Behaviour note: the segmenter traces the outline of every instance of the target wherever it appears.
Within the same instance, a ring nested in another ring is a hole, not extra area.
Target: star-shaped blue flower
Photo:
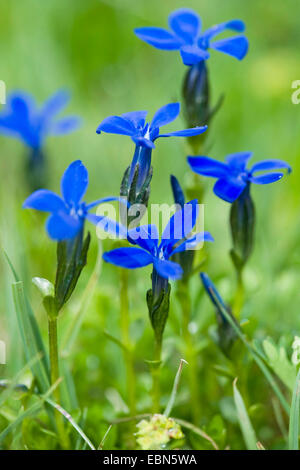
[[[60,90],[53,95],[40,107],[37,106],[32,96],[22,91],[17,91],[10,94],[5,107],[0,113],[0,134],[17,138],[29,147],[36,150],[42,147],[47,136],[66,134],[76,129],[81,124],[81,119],[76,116],[70,116],[58,119],[57,116],[67,104],[70,98],[67,92]]]
[[[192,249],[201,242],[206,241],[213,241],[213,238],[209,232],[203,232],[190,235],[196,223],[198,215],[198,200],[193,200],[186,204],[171,217],[163,232],[160,244],[158,244],[159,239],[157,227],[154,225],[144,225],[128,231],[128,241],[139,247],[126,247],[118,248],[103,254],[103,258],[105,261],[124,268],[134,269],[146,266],[152,264],[154,270],[161,278],[175,280],[182,278],[183,271],[180,265],[169,259],[176,253],[182,252],[188,249]]]
[[[228,29],[238,32],[242,32],[246,29],[243,21],[236,19],[213,26],[205,31],[201,31],[201,20],[198,14],[190,9],[181,8],[170,14],[168,20],[170,30],[156,27],[145,27],[134,29],[135,33],[139,38],[158,49],[169,50],[179,50],[184,64],[190,66],[198,63],[211,57],[207,49],[214,49],[234,57],[241,61],[244,58],[248,50],[248,40],[244,35],[240,35],[216,41],[213,40],[215,36]]]
[[[88,204],[82,201],[83,197],[86,192],[88,185],[88,171],[81,161],[77,160],[70,164],[64,173],[61,182],[61,187],[62,197],[51,191],[45,189],[37,190],[28,197],[23,204],[23,208],[29,208],[51,213],[47,221],[46,226],[50,238],[58,241],[70,239],[74,238],[83,228],[85,218],[96,225],[103,219],[109,229],[108,222],[113,223],[108,218],[89,213],[90,210],[99,204],[112,201],[118,201],[124,203],[124,199],[117,197],[109,197],[98,200]]]
[[[155,146],[154,142],[161,137],[170,137],[174,136],[185,137],[198,135],[206,131],[207,126],[196,127],[178,131],[166,133],[160,133],[160,128],[173,121],[177,118],[180,112],[180,103],[171,103],[160,108],[155,114],[150,124],[146,122],[147,111],[138,111],[125,113],[120,116],[112,116],[108,117],[101,122],[96,131],[99,134],[103,132],[130,136],[133,141],[136,145],[136,150],[131,165],[130,180],[132,180],[136,165],[139,164],[139,170],[138,187],[141,187],[147,176],[151,165],[151,156],[152,150]]]
[[[289,164],[284,161],[276,159],[264,160],[253,165],[251,169],[247,169],[247,163],[253,152],[242,152],[228,155],[225,159],[225,163],[219,161],[205,156],[188,157],[188,163],[193,171],[201,175],[217,178],[216,182],[213,189],[215,194],[222,199],[231,203],[235,201],[246,187],[249,183],[262,184],[267,184],[275,182],[283,177],[283,173],[274,171],[274,170],[287,169],[288,173],[292,171]]]

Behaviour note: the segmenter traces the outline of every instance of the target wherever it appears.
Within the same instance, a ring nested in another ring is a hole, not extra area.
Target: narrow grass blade
[[[183,359],[181,359],[180,362],[175,378],[171,395],[169,401],[165,410],[164,413],[165,416],[169,417],[174,405],[176,397],[180,379],[184,363],[185,364],[189,364]]]
[[[237,335],[241,340],[246,347],[256,363],[261,370],[266,379],[269,383],[274,392],[277,396],[285,412],[289,415],[290,411],[290,407],[279,387],[273,377],[268,368],[260,357],[245,337],[243,333],[233,320],[221,303],[217,297],[212,289],[210,289],[211,294],[214,298],[219,308],[226,319],[230,324],[235,331]]]
[[[8,434],[14,431],[18,426],[24,419],[33,415],[39,412],[42,408],[44,403],[47,399],[53,392],[62,380],[60,378],[56,383],[51,386],[44,395],[39,396],[39,400],[31,406],[21,413],[19,415],[15,420],[15,421],[8,425],[0,434],[0,444],[1,444]]]
[[[46,351],[36,322],[32,311],[27,302],[24,293],[23,282],[20,281],[13,283],[13,295],[15,307],[22,339],[26,358],[28,361],[40,353],[42,354],[42,359],[36,363],[32,365],[32,371],[37,382],[40,392],[44,393],[48,390],[50,385],[49,374],[49,368],[47,367],[47,363],[43,358],[46,357]]]
[[[61,385],[61,395],[62,405],[68,409],[73,410],[79,408],[79,406],[77,398],[76,389],[71,369],[66,359],[61,357],[60,362],[61,375],[65,378],[64,379]]]
[[[79,421],[79,425],[82,429],[85,426],[88,412],[88,408],[86,407],[85,407],[82,412]],[[76,441],[74,450],[85,450],[86,446],[86,444],[84,440],[82,443],[82,439],[80,435],[78,435]]]
[[[300,400],[300,368],[297,375],[295,386],[293,392],[292,401],[290,414],[289,429],[289,450],[299,450],[299,422]]]
[[[246,446],[248,450],[257,450],[257,445],[258,439],[257,439],[246,409],[243,399],[236,385],[237,381],[237,377],[233,383],[234,401],[236,406],[238,418],[240,426]]]
[[[202,430],[194,425],[193,424],[181,419],[177,418],[173,418],[176,422],[184,428],[188,429],[193,432],[197,435],[208,441],[212,445],[215,450],[219,450],[219,448],[215,441],[214,441],[212,437],[211,437],[206,433]]]
[[[92,443],[80,427],[74,420],[70,414],[63,408],[58,404],[54,402],[51,399],[47,398],[44,400],[51,406],[57,410],[63,415],[65,419],[69,421],[69,422],[72,426],[82,438],[90,448],[92,450],[96,450],[96,449]]]
[[[117,345],[118,346],[123,350],[127,352],[129,352],[129,351],[126,345],[106,331],[103,332],[103,333],[106,338]],[[155,361],[150,361],[153,362]],[[150,362],[149,360],[148,362]]]
[[[99,445],[97,450],[102,450],[106,439],[112,427],[112,424],[111,424],[106,431]]]

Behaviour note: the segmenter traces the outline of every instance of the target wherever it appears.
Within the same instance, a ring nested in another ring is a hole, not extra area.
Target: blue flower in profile
[[[243,35],[238,35],[228,38],[215,41],[215,36],[226,30],[232,30],[238,32],[242,32],[246,29],[243,21],[236,19],[216,25],[204,31],[201,30],[201,20],[198,14],[190,9],[183,8],[175,11],[169,15],[168,21],[170,30],[157,27],[145,27],[134,29],[135,34],[141,39],[156,48],[166,50],[179,50],[184,64],[190,66],[198,63],[211,57],[207,49],[214,49],[234,57],[241,61],[244,58],[248,50],[248,39]]]
[[[264,160],[254,164],[250,169],[247,169],[247,161],[252,157],[252,152],[241,152],[239,153],[231,154],[227,156],[224,163],[214,159],[204,156],[187,157],[189,165],[194,172],[204,176],[212,177],[217,179],[213,189],[215,194],[222,199],[228,202],[232,203],[240,196],[243,191],[250,183],[259,184],[267,184],[275,182],[282,178],[285,174],[273,170],[287,169],[288,173],[292,171],[289,164],[284,161],[276,159]]]
[[[129,242],[138,247],[122,247],[102,254],[105,261],[124,268],[134,269],[153,264],[153,270],[152,279],[154,296],[159,295],[160,290],[167,284],[168,279],[175,280],[179,279],[183,276],[183,271],[180,265],[170,260],[173,255],[189,249],[194,249],[200,242],[207,241],[213,241],[213,238],[209,232],[203,232],[192,234],[194,228],[198,217],[198,200],[193,200],[186,204],[171,217],[163,232],[160,244],[158,243],[159,239],[157,227],[154,225],[145,225],[129,230],[127,237]]]
[[[59,241],[73,238],[83,229],[85,218],[96,225],[103,220],[107,228],[111,228],[112,221],[103,216],[99,216],[89,213],[90,210],[99,204],[112,201],[117,201],[124,202],[123,198],[115,197],[109,197],[97,200],[87,205],[82,199],[86,192],[88,185],[88,171],[81,161],[77,160],[70,164],[64,173],[61,182],[61,187],[62,197],[49,190],[43,189],[35,191],[27,198],[23,204],[23,208],[30,208],[45,212],[51,212],[46,224],[47,231],[51,239]]]
[[[15,91],[8,96],[7,103],[4,109],[0,113],[0,134],[17,138],[21,140],[26,146],[36,150],[42,147],[47,136],[54,135],[62,135],[73,131],[79,126],[81,121],[79,117],[75,116],[69,116],[57,119],[57,115],[62,111],[69,101],[70,97],[66,91],[60,90],[47,99],[45,103],[40,107],[37,106],[33,97],[25,92],[19,91]]]
[[[151,159],[152,149],[156,147],[154,143],[159,137],[171,137],[175,136],[182,137],[198,135],[206,131],[207,126],[198,127],[167,133],[160,133],[160,128],[173,121],[177,118],[180,112],[180,103],[171,103],[160,108],[155,114],[150,124],[146,122],[147,111],[128,112],[119,116],[112,116],[108,117],[101,122],[96,131],[99,135],[102,132],[125,135],[129,136],[136,145],[135,151],[131,166],[130,175],[130,182],[132,181],[137,163],[139,166],[139,172],[137,186],[140,189],[147,177],[151,166]]]

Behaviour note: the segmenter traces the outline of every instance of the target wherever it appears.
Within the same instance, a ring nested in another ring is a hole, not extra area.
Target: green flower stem
[[[199,395],[197,375],[197,369],[196,352],[194,348],[193,340],[189,330],[189,326],[191,318],[191,300],[188,281],[181,281],[178,285],[178,291],[177,293],[181,307],[182,313],[182,329],[185,346],[185,358],[188,363],[188,376],[190,395],[192,416],[194,423],[198,423],[201,417],[201,412],[199,404]]]
[[[130,414],[134,415],[136,412],[136,383],[132,350],[129,331],[130,325],[129,309],[128,290],[128,273],[126,269],[121,269],[120,274],[121,287],[120,298],[121,322],[121,336],[122,344],[125,346],[124,351],[124,358],[126,370],[127,393],[128,397],[128,402]]]
[[[233,311],[237,319],[239,319],[240,315],[244,302],[245,294],[245,290],[243,281],[242,270],[237,270],[237,285],[233,303]]]
[[[50,364],[51,374],[51,385],[55,384],[59,378],[59,364],[58,353],[57,330],[57,318],[52,318],[48,315],[48,323],[49,345]],[[56,409],[55,414],[56,423],[61,445],[65,449],[70,449],[70,444],[69,439],[64,427],[63,416]],[[60,392],[58,387],[56,387],[53,393],[56,403],[60,405]]]
[[[155,337],[154,359],[154,363],[151,368],[152,374],[152,410],[153,414],[160,412],[160,380],[161,362],[162,340],[157,337]]]

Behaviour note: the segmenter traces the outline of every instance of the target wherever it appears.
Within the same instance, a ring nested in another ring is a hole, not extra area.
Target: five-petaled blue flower
[[[213,189],[215,194],[222,199],[231,203],[237,199],[249,183],[262,184],[274,183],[283,177],[283,172],[275,172],[272,170],[287,169],[289,174],[291,170],[290,165],[284,161],[276,159],[264,160],[253,165],[251,169],[247,169],[247,162],[253,154],[250,152],[242,152],[238,153],[227,155],[224,163],[214,159],[204,156],[188,157],[188,163],[193,171],[201,175],[217,178],[216,182]],[[259,172],[263,172],[263,174],[254,175]]]
[[[50,212],[51,214],[47,221],[46,227],[50,238],[58,241],[70,239],[76,236],[83,228],[85,218],[91,222],[96,225],[103,220],[111,222],[103,216],[99,216],[89,213],[89,210],[102,203],[112,201],[117,201],[124,202],[123,198],[115,197],[107,197],[88,204],[82,201],[82,199],[88,187],[88,171],[81,161],[77,160],[70,164],[63,174],[61,186],[62,197],[51,191],[43,189],[35,191],[27,198],[23,204],[23,208],[30,208],[46,212]]]
[[[66,106],[70,98],[67,92],[60,90],[53,95],[39,108],[36,104],[32,96],[26,93],[19,91],[14,92],[9,95],[6,106],[0,114],[0,134],[15,137],[19,139],[26,145],[31,148],[36,150],[41,148],[44,143],[45,139],[48,135],[60,135],[68,133],[74,130],[79,126],[81,121],[79,117],[75,116],[70,116],[58,119],[56,119],[57,114]]]
[[[159,128],[175,120],[178,116],[180,112],[180,103],[171,103],[160,108],[155,114],[150,124],[146,122],[147,111],[128,112],[119,116],[110,116],[103,120],[98,127],[96,132],[99,134],[103,132],[130,136],[133,141],[136,145],[136,149],[134,155],[131,166],[130,177],[130,182],[132,181],[137,163],[139,166],[139,173],[137,185],[138,190],[142,186],[149,172],[151,165],[151,157],[152,149],[155,148],[155,140],[161,137],[168,137],[177,136],[182,137],[198,135],[204,132],[208,126],[197,127],[168,133],[161,133]]]
[[[195,226],[198,215],[198,200],[193,200],[186,204],[171,217],[163,232],[160,244],[158,244],[159,237],[156,225],[145,225],[129,230],[127,235],[128,241],[139,247],[126,247],[118,248],[103,254],[103,259],[108,262],[118,266],[130,269],[134,269],[153,264],[153,273],[152,278],[153,288],[153,292],[157,290],[158,285],[161,289],[164,285],[163,280],[176,280],[182,277],[183,271],[180,265],[169,259],[176,253],[195,248],[198,243],[205,241],[213,241],[212,235],[208,232],[202,232],[195,234],[191,233]]]
[[[240,60],[244,58],[248,50],[248,40],[244,35],[240,35],[216,41],[212,41],[215,36],[227,29],[239,32],[243,32],[246,28],[242,20],[233,20],[216,25],[202,32],[201,29],[201,19],[193,10],[184,8],[175,11],[169,15],[168,21],[170,30],[156,27],[145,27],[134,29],[135,33],[139,38],[158,49],[169,50],[179,50],[184,64],[190,66],[198,63],[211,57],[207,49],[211,48],[232,56]]]

